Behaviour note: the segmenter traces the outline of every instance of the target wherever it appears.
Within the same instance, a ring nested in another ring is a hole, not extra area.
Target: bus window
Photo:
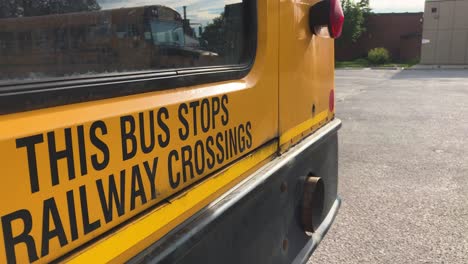
[[[211,67],[215,66],[248,65],[254,56],[252,50],[254,38],[246,38],[253,18],[244,14],[247,9],[245,0],[172,1],[162,0],[129,1],[117,0],[97,0],[83,1],[62,0],[58,1],[18,1],[0,12],[1,50],[0,55],[0,83],[7,81],[36,81],[42,79],[61,78],[85,76],[89,79],[90,75],[141,71],[158,71],[163,69]]]

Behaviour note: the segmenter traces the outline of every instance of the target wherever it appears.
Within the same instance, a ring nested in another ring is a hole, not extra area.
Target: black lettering
[[[132,169],[131,193],[130,206],[130,210],[134,210],[136,207],[136,197],[140,197],[142,205],[146,204],[147,202],[146,194],[145,193],[141,176],[140,170],[138,165],[134,165]]]
[[[29,262],[33,262],[39,259],[37,254],[36,247],[34,239],[30,234],[32,230],[32,216],[28,210],[22,209],[1,217],[3,233],[4,241],[7,263],[16,263],[15,245],[23,243],[25,244],[28,252]],[[21,221],[24,227],[23,231],[19,235],[13,236],[13,221]]]
[[[183,111],[186,113],[184,114],[188,114],[188,106],[185,104],[181,104],[179,107],[178,112],[178,116],[180,121],[183,126],[183,128],[179,128],[179,136],[181,140],[185,140],[188,138],[190,130],[189,128],[189,124],[184,115],[182,112]]]
[[[152,200],[156,199],[157,195],[156,182],[155,183],[156,177],[156,173],[157,169],[158,159],[156,156],[153,160],[153,162],[151,168],[147,160],[143,163],[147,175],[150,182],[151,190],[151,200]]]
[[[117,191],[117,188],[114,175],[109,175],[108,180],[109,180],[108,185],[107,199],[106,197],[103,185],[102,179],[97,179],[96,184],[102,209],[106,223],[110,223],[113,219],[114,203],[119,217],[123,215],[125,212],[125,170],[120,171],[120,192]]]
[[[164,114],[164,119],[167,120],[169,119],[169,113],[167,109],[168,108],[162,107],[164,108],[159,109],[157,119],[159,127],[163,130],[165,137],[165,139],[163,139],[162,134],[158,135],[158,142],[160,147],[163,148],[167,147],[169,145],[170,141],[170,132],[169,128],[165,122],[163,121],[163,117],[162,117]]]
[[[148,123],[149,124],[150,132],[149,131],[150,142],[148,146],[146,143],[145,122],[144,113],[139,113],[139,121],[140,131],[141,147],[142,151],[146,154],[152,152],[155,146],[155,140],[154,117],[154,113],[153,111],[149,111],[149,119],[150,119]]]
[[[94,153],[91,157],[93,168],[99,171],[104,170],[108,165],[110,161],[110,153],[109,148],[106,143],[99,138],[96,133],[99,128],[101,131],[101,135],[107,135],[107,128],[106,124],[102,121],[96,121],[91,125],[90,132],[90,139],[93,145],[102,152],[103,157],[101,162],[98,161],[98,155]]]
[[[74,194],[73,191],[69,191],[66,193],[67,199],[68,215],[69,217],[70,227],[71,241],[74,241],[78,239],[78,233],[77,222],[75,204]]]
[[[210,109],[210,104],[208,99],[203,99],[201,105],[201,125],[202,131],[206,133],[207,132],[209,131],[211,125],[210,114],[211,110]]]
[[[78,137],[79,159],[80,157],[80,170],[81,176],[83,176],[87,175],[88,171],[87,167],[86,148],[84,133],[84,127],[85,126],[81,125],[77,127]]]
[[[216,155],[218,164],[222,164],[224,160],[224,149],[222,144],[223,140],[224,142],[223,135],[220,131],[216,136],[216,145],[219,151],[220,152]]]
[[[55,134],[54,132],[48,132],[47,135],[49,150],[49,156],[52,184],[54,186],[59,184],[58,165],[58,160],[64,159],[67,161],[68,169],[68,177],[70,181],[75,178],[74,158],[72,142],[71,129],[69,128],[64,129],[65,143],[65,150],[58,151],[56,147]]]
[[[251,132],[251,124],[250,122],[251,121],[247,122],[246,127],[246,132],[248,139],[246,144],[248,149],[250,149],[252,146],[252,136],[250,130]]]
[[[169,153],[168,158],[168,170],[169,182],[172,189],[175,189],[179,186],[180,182],[180,174],[178,171],[176,174],[176,179],[174,179],[173,170],[173,163],[172,159],[174,158],[177,162],[179,160],[179,156],[177,151],[175,150],[173,150]]]
[[[192,159],[192,151],[191,146],[187,145],[187,146],[182,147],[181,151],[182,167],[183,170],[182,171],[183,179],[184,183],[187,182],[187,166],[190,173],[191,178],[194,178],[193,166]],[[187,152],[187,156],[186,154]]]
[[[44,201],[43,212],[42,238],[41,255],[43,258],[49,254],[49,244],[50,240],[56,237],[58,238],[61,247],[65,246],[68,243],[63,226],[54,198],[50,198]],[[52,222],[54,226],[54,229],[50,230],[50,219],[52,216]]]
[[[196,142],[194,148],[194,157],[195,169],[198,175],[202,175],[204,171],[205,167],[205,152],[203,142],[200,140]]]
[[[213,97],[212,100],[212,128],[215,129],[216,127],[216,117],[219,113],[220,109],[220,101],[218,97]]]
[[[84,236],[85,235],[97,229],[101,226],[100,220],[97,220],[91,223],[90,222],[89,216],[89,212],[87,200],[86,186],[84,185],[83,185],[79,187],[80,198],[80,202],[82,215],[82,220],[84,232]]]
[[[207,166],[210,170],[211,169],[215,166],[215,154],[212,148],[214,145],[214,140],[212,136],[208,136],[207,140],[206,141],[206,149],[208,153],[208,157],[206,160]]]
[[[222,121],[222,123],[225,127],[229,122],[229,112],[227,106],[228,102],[228,98],[227,95],[223,95],[221,99],[221,107],[224,113],[221,119]]]
[[[35,148],[36,144],[43,143],[44,139],[42,134],[36,135],[28,137],[22,138],[16,140],[16,148],[26,147],[28,163],[30,182],[31,192],[34,193],[39,191],[39,185],[37,165],[36,152]]]
[[[245,149],[246,142],[244,132],[245,134],[245,129],[243,124],[240,124],[237,131],[238,137],[237,142],[238,140],[239,149],[240,153],[243,153]]]
[[[120,118],[121,133],[122,153],[122,157],[123,161],[129,160],[135,156],[137,152],[137,140],[135,134],[136,127],[135,122],[135,120],[133,116],[129,115],[130,116],[124,116]],[[127,131],[127,123],[129,126],[129,131]],[[128,144],[130,141],[130,147]]]
[[[235,126],[233,129],[229,129],[229,135],[230,157],[236,156],[238,151],[237,148],[237,135],[236,131],[237,129]],[[234,156],[233,154],[234,151]]]
[[[224,135],[225,149],[224,147],[225,151],[225,160],[227,161],[232,157],[230,156],[229,155],[229,143],[228,132],[229,131],[225,130]],[[232,150],[231,151],[232,153]]]
[[[199,105],[200,105],[198,101],[194,101],[189,104],[192,109],[192,113],[193,131],[193,135],[196,136],[198,135],[198,130],[197,113],[197,109]]]

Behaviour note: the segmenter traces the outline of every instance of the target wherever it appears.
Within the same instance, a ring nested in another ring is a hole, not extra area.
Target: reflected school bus
[[[267,264],[306,263],[331,226],[340,206],[338,194],[338,132],[342,122],[335,117],[334,41],[341,33],[344,18],[339,0],[305,1],[258,0],[150,1],[153,5],[141,6],[135,1],[109,0],[55,0],[51,1],[10,1],[8,5],[0,7],[0,263],[202,263],[213,264],[263,263]]]
[[[50,15],[41,16],[0,19],[0,76],[14,78],[28,77],[26,74],[58,75],[109,72],[119,72],[131,70],[166,69],[179,67],[209,66],[219,64],[220,59],[217,53],[212,51],[215,47],[207,45],[201,48],[200,41],[186,19],[182,18],[178,12],[168,7],[162,6],[143,6],[145,7],[123,8],[100,11]]]

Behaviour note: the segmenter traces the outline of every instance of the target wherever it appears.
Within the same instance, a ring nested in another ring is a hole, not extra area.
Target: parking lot
[[[337,116],[343,120],[343,127],[340,134],[339,194],[344,201],[334,225],[311,259],[309,263],[468,263],[468,71],[459,70],[338,70],[336,74]]]

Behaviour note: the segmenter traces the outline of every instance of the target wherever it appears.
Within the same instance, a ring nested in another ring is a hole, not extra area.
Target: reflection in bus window
[[[180,46],[184,46],[184,34],[183,30],[182,23],[171,22],[159,21],[151,21],[151,27],[153,42],[156,45],[165,45]]]
[[[248,33],[249,17],[245,14],[246,4],[239,0],[187,0],[179,1],[157,0],[126,1],[120,0],[88,0],[84,1],[64,0],[51,0],[47,1],[13,1],[8,5],[0,7],[0,82],[7,80],[33,80],[48,77],[76,76],[93,74],[130,71],[232,65],[247,63],[251,60],[251,54]]]

